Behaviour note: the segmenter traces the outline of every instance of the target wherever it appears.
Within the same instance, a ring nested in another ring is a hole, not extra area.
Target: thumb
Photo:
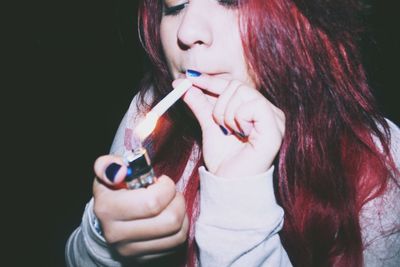
[[[109,186],[115,186],[121,183],[124,179],[127,173],[127,168],[124,163],[122,158],[117,156],[111,155],[104,155],[97,158],[94,164],[94,170],[96,175],[100,181]]]

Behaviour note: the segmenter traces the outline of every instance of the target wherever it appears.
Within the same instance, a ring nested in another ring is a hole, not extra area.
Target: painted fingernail
[[[188,69],[187,71],[186,69],[186,75],[189,77],[198,77],[202,74],[200,72],[193,70]]]
[[[222,131],[224,135],[228,135],[229,133],[229,132],[226,128],[221,125],[219,126]]]
[[[115,177],[117,173],[121,167],[122,166],[116,163],[112,163],[106,168],[105,173],[107,178],[112,182],[114,182]]]

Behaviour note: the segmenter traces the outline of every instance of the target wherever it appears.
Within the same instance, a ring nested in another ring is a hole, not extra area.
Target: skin
[[[237,9],[223,5],[215,0],[165,0],[165,7],[179,6],[179,12],[175,15],[164,15],[161,21],[160,33],[163,47],[171,75],[175,78],[172,86],[177,86],[189,68],[203,73],[198,77],[188,77],[195,85],[185,94],[183,99],[195,115],[200,124],[203,134],[203,154],[207,170],[217,176],[235,178],[263,173],[269,169],[280,148],[284,131],[284,114],[274,106],[258,91],[249,71],[244,57],[238,22]],[[183,196],[175,190],[175,185],[169,177],[163,176],[159,177],[156,183],[146,189],[130,190],[115,190],[105,175],[105,168],[114,162],[124,165],[121,158],[115,156],[108,155],[97,158],[94,168],[97,178],[93,187],[95,203],[94,210],[102,225],[105,238],[122,256],[140,256],[144,259],[169,253],[174,248],[185,242],[188,229],[188,223]],[[116,176],[114,184],[122,182],[126,173],[126,167],[122,166]],[[229,132],[226,136],[219,126],[225,127]]]
[[[185,213],[185,203],[182,194],[176,191],[174,182],[166,176],[159,177],[156,183],[145,189],[129,190],[125,189],[115,190],[112,187],[113,183],[108,180],[105,174],[106,168],[113,162],[123,165],[115,176],[114,185],[122,182],[126,174],[127,169],[123,162],[122,158],[110,155],[98,157],[94,165],[94,169],[98,179],[96,179],[93,186],[94,204],[94,212],[99,219],[101,223],[103,231],[103,235],[108,243],[112,246],[123,256],[140,256],[140,260],[144,260],[153,256],[159,255],[168,254],[170,249],[175,247],[185,242],[188,229],[188,219]]]

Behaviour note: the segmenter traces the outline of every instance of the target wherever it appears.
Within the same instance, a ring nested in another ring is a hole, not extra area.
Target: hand
[[[122,158],[116,156],[108,155],[97,158],[94,167],[97,178],[94,183],[93,187],[94,203],[94,212],[101,223],[103,235],[108,243],[115,248],[117,252],[123,256],[138,256],[151,257],[156,254],[169,252],[181,244],[185,242],[188,229],[188,219],[186,215],[185,202],[181,193],[176,192],[174,182],[166,176],[159,177],[155,183],[146,188],[142,188],[134,190],[121,189],[119,190],[112,189],[114,185],[122,182],[126,174],[127,170]],[[112,163],[117,163],[122,166],[115,175],[114,182],[112,182],[105,176],[105,170]]]
[[[266,99],[259,91],[244,83],[234,80],[228,80],[203,74],[198,77],[187,77],[193,82],[193,86],[185,95],[183,99],[195,115],[201,126],[203,137],[203,154],[206,166],[210,172],[222,177],[239,177],[259,174],[269,169],[280,148],[284,132],[285,118],[283,112]],[[229,130],[232,134],[225,135],[219,126]],[[180,81],[174,81],[173,85],[178,84]]]

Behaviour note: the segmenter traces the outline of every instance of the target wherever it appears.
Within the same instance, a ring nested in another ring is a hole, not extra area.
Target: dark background
[[[3,74],[7,86],[3,88],[2,118],[6,160],[3,168],[4,182],[2,198],[3,214],[2,241],[6,248],[3,252],[10,261],[6,266],[64,266],[64,245],[69,235],[79,224],[85,204],[90,199],[93,174],[92,165],[97,156],[108,152],[115,132],[124,113],[127,109],[143,70],[144,57],[136,36],[136,1],[118,0],[54,1],[32,1],[28,3],[17,2],[6,25],[10,30],[3,41],[10,46],[3,51],[7,69]],[[399,76],[399,17],[392,1],[368,1],[371,5],[366,22],[370,29],[362,43],[365,64],[370,81],[385,115],[396,123],[400,123],[395,94]]]

